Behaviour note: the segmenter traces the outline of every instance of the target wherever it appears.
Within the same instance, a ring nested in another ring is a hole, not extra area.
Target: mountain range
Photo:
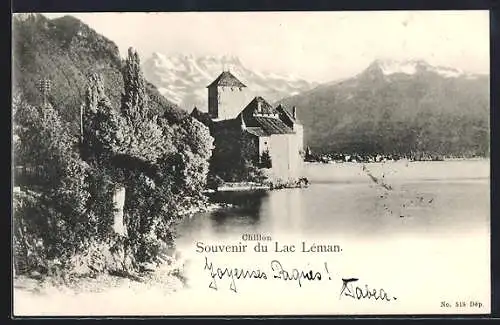
[[[315,87],[318,83],[311,82],[292,76],[282,75],[270,72],[260,72],[248,69],[237,56],[200,56],[176,54],[167,56],[156,52],[143,63],[142,67],[145,77],[157,87],[161,94],[184,109],[191,111],[195,106],[202,111],[207,111],[207,86],[220,75],[221,71],[228,70],[242,81],[255,96],[262,96],[268,100],[273,101],[309,90]]]
[[[313,150],[324,152],[371,153],[397,153],[401,154],[426,153],[455,156],[489,155],[489,75],[470,74],[454,68],[434,66],[422,60],[395,61],[391,60],[376,60],[356,76],[339,81],[321,85],[311,90],[279,101],[283,106],[297,106],[297,115],[304,125],[305,141]]]

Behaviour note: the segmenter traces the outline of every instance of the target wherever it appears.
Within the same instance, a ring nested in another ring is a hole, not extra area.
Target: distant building
[[[284,180],[297,179],[302,176],[303,152],[303,128],[297,118],[295,106],[291,112],[281,105],[273,107],[263,98],[259,96],[250,99],[246,86],[228,71],[223,71],[208,87],[208,115],[202,113],[195,108],[191,114],[204,123],[210,125],[212,135],[214,136],[216,145],[237,147],[239,154],[257,165],[263,162],[263,157],[270,158],[271,166],[271,171],[274,177]]]

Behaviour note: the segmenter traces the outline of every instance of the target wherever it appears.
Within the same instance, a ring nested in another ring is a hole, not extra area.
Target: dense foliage
[[[208,160],[211,154],[212,139],[207,128],[197,121],[187,116],[177,125],[172,124],[165,118],[157,115],[149,105],[149,98],[146,91],[146,84],[141,72],[139,58],[136,52],[130,50],[123,69],[124,89],[119,113],[108,107],[101,79],[94,75],[88,94],[88,103],[95,104],[84,108],[86,118],[87,134],[84,140],[84,149],[90,153],[100,153],[94,158],[94,164],[108,171],[115,183],[126,188],[125,211],[128,237],[125,243],[131,249],[134,259],[138,262],[148,262],[156,259],[161,247],[172,243],[173,236],[172,225],[185,209],[202,199],[201,193],[205,186],[208,169]]]
[[[31,177],[23,178],[31,184],[30,190],[15,197],[15,222],[16,246],[24,259],[19,259],[22,268],[47,267],[36,263],[57,258],[65,260],[83,248],[87,240],[96,233],[94,229],[97,225],[91,213],[87,213],[87,205],[90,199],[86,177],[90,167],[79,157],[76,138],[71,135],[67,126],[61,119],[56,111],[50,107],[33,107],[18,97],[14,101],[14,121],[16,125],[15,162],[17,166],[22,166],[30,170]]]
[[[158,261],[165,249],[173,244],[173,226],[186,210],[203,200],[202,191],[205,187],[213,140],[206,126],[186,115],[159,114],[152,104],[140,67],[139,57],[136,52],[130,50],[122,68],[123,91],[119,107],[114,107],[106,92],[104,78],[98,73],[90,74],[86,93],[78,110],[83,113],[83,138],[76,137],[54,108],[49,107],[37,108],[20,99],[13,104],[16,117],[16,165],[39,166],[42,170],[27,184],[23,184],[23,190],[16,199],[15,221],[18,241],[16,256],[20,269],[38,267],[58,258],[66,269],[76,266],[75,256],[80,256],[77,262],[85,264],[94,272],[115,269],[129,270],[139,268],[142,263]],[[114,208],[111,197],[119,188],[125,188],[126,193],[124,210],[127,233],[123,235],[114,234],[113,227]],[[27,257],[35,247],[37,259]]]
[[[260,159],[260,163],[263,168],[271,168],[272,166],[272,160],[270,155],[269,150],[265,149],[261,155]]]

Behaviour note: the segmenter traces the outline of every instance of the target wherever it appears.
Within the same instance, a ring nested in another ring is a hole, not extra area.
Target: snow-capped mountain
[[[142,68],[146,79],[155,85],[163,96],[189,111],[195,106],[204,111],[207,111],[207,91],[206,86],[216,79],[222,71],[228,70],[247,86],[249,91],[265,98],[270,102],[286,97],[295,95],[313,88],[318,84],[289,75],[283,75],[253,71],[244,66],[237,56],[209,56],[175,55],[167,56],[160,53],[154,53],[151,57],[144,61]]]
[[[366,71],[370,72],[377,71],[381,72],[383,75],[388,76],[398,74],[412,75],[423,72],[428,72],[435,73],[445,78],[456,78],[458,77],[475,78],[476,75],[466,72],[460,69],[448,67],[432,65],[423,60],[402,60],[380,59],[373,62]]]
[[[313,150],[324,151],[387,153],[396,152],[408,154],[418,151],[460,156],[473,154],[486,155],[489,149],[488,131],[490,111],[489,96],[490,88],[489,75],[473,74],[453,68],[435,66],[421,60],[396,61],[392,60],[376,60],[360,73],[352,77],[319,86],[309,91],[278,101],[288,107],[296,106],[298,117],[303,124],[305,141]]]

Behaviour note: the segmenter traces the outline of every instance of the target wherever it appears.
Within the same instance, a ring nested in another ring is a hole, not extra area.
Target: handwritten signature
[[[354,287],[353,283],[359,280],[356,278],[342,278],[343,283],[340,294],[340,298],[343,296],[351,297],[351,298],[359,300],[364,299],[372,299],[384,301],[388,301],[397,300],[397,298],[395,297],[390,298],[388,293],[383,289],[370,289],[366,284],[364,289],[360,287],[356,286]]]

